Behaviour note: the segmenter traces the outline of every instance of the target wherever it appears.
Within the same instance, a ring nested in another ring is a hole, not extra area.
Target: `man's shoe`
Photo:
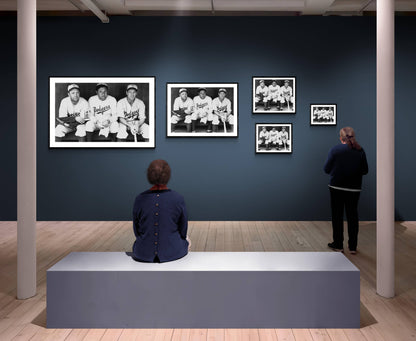
[[[357,250],[355,249],[350,249],[349,252],[351,254],[357,254]]]
[[[335,243],[328,243],[328,247],[332,249],[334,251],[338,252],[342,252],[344,251],[343,248],[340,248],[335,245]]]

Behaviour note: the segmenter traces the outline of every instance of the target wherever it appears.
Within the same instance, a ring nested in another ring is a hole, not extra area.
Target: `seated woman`
[[[167,188],[167,184],[170,178],[171,170],[167,162],[163,160],[155,160],[148,166],[147,175],[148,180],[153,187],[137,196],[135,200],[133,211],[133,226],[136,239],[133,245],[133,259],[146,262],[166,262],[178,259],[184,257],[188,252],[187,230],[188,226],[187,213],[184,199],[179,193]]]

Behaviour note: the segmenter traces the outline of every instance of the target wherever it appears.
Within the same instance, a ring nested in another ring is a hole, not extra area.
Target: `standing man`
[[[213,119],[212,110],[212,98],[206,95],[206,88],[198,88],[198,96],[195,96],[193,100],[194,104],[194,110],[191,117],[192,121],[192,132],[195,132],[196,128],[196,121],[200,118],[200,122],[204,124],[208,124],[207,132],[212,132],[212,123]]]
[[[272,84],[268,87],[269,93],[269,98],[268,96],[269,105],[271,101],[271,103],[276,105],[277,109],[277,110],[281,110],[280,105],[281,100],[280,95],[280,86],[278,85],[276,80],[273,80]]]
[[[137,140],[136,134],[141,135],[141,140],[145,140],[149,138],[149,126],[145,122],[146,118],[145,111],[145,105],[143,101],[137,98],[138,87],[134,84],[127,85],[126,93],[126,97],[118,101],[117,106],[117,112],[120,124],[117,136],[118,141],[126,141],[129,134],[129,131]]]
[[[173,108],[171,119],[171,131],[174,131],[177,123],[183,120],[186,125],[187,132],[191,132],[192,130],[191,124],[192,122],[193,103],[192,99],[188,97],[188,93],[186,88],[181,88],[179,91],[179,97],[175,98]]]
[[[256,104],[260,102],[263,103],[264,107],[264,110],[269,110],[268,105],[269,89],[266,85],[265,87],[265,82],[264,80],[260,80],[260,82],[256,89],[256,95],[255,100]]]
[[[59,118],[56,120],[60,123],[55,128],[55,135],[57,140],[60,140],[68,133],[76,130],[75,134],[80,142],[84,142],[86,138],[85,122],[88,117],[89,111],[89,107],[88,103],[84,98],[80,97],[80,90],[78,84],[70,84],[67,88],[68,96],[63,99],[62,100],[59,107]]]
[[[225,123],[229,123],[231,126],[231,132],[233,129],[233,118],[231,106],[231,102],[226,96],[227,91],[223,88],[220,88],[218,93],[218,97],[214,99],[212,103],[213,113],[213,131],[218,133],[218,126],[221,120],[224,125],[224,132],[227,132]]]
[[[289,80],[285,80],[284,82],[284,86],[280,88],[281,98],[281,102],[283,108],[286,104],[288,112],[291,108],[290,107],[290,103],[293,103],[293,92],[292,87],[289,86]]]
[[[99,135],[102,135],[106,137],[110,134],[111,140],[115,142],[119,126],[117,122],[117,103],[116,99],[108,94],[108,85],[105,83],[99,83],[96,87],[96,95],[89,98],[89,102],[91,113],[90,121],[88,121],[86,125],[87,141],[92,141],[93,132],[100,129]]]

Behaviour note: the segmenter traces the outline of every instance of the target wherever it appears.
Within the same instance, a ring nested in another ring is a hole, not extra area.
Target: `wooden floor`
[[[216,340],[278,340],[315,341],[322,340],[359,341],[363,340],[390,341],[416,340],[416,222],[396,223],[396,290],[397,296],[393,299],[383,299],[375,293],[376,276],[375,223],[361,223],[359,238],[359,254],[353,255],[345,254],[361,271],[361,329],[355,329],[46,329],[46,270],[69,253],[73,251],[130,251],[134,239],[131,222],[39,222],[37,228],[37,296],[27,300],[16,300],[16,222],[0,222],[0,340]],[[329,222],[190,222],[189,233],[194,251],[328,251],[326,245],[331,239],[331,228]]]

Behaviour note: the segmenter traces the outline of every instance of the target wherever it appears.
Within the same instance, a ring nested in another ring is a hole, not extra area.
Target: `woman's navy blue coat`
[[[170,261],[181,258],[187,254],[188,250],[188,243],[186,239],[188,223],[187,213],[184,198],[178,193],[168,188],[163,190],[149,190],[142,193],[136,197],[133,210],[133,226],[136,239],[133,246],[134,257],[138,260],[148,262],[153,262],[157,258],[162,262]]]

